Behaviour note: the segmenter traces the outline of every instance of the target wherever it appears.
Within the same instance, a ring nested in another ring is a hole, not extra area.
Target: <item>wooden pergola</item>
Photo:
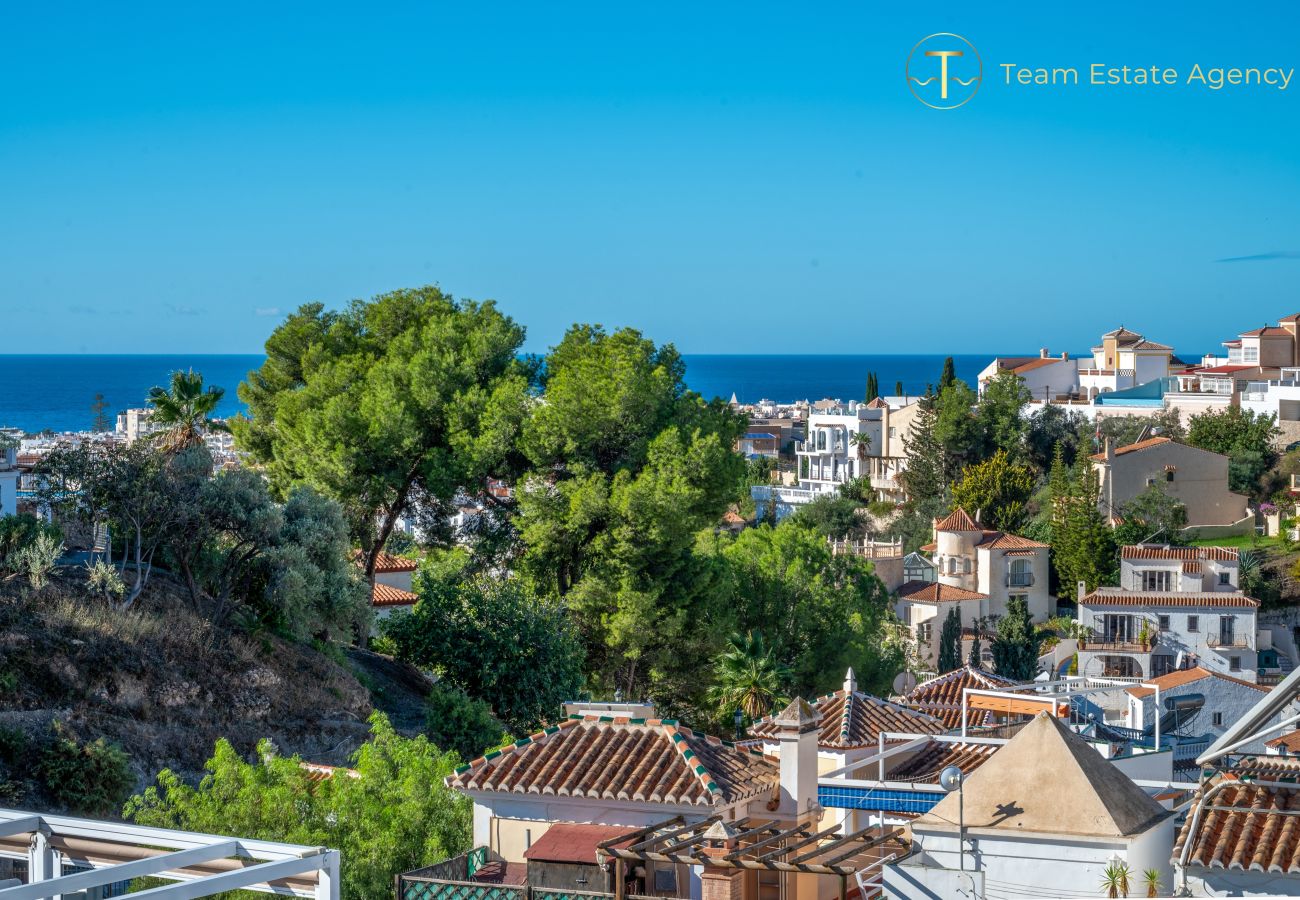
[[[623,900],[625,862],[659,862],[704,867],[838,876],[841,900],[848,896],[848,878],[878,865],[891,844],[900,856],[909,850],[902,828],[884,830],[877,825],[840,836],[840,824],[818,831],[809,826],[791,828],[775,820],[756,820],[750,817],[728,822],[716,815],[690,824],[680,816],[598,844],[599,851],[615,861],[615,898]]]

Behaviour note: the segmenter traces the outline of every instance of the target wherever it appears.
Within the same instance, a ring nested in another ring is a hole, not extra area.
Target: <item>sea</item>
[[[20,428],[30,432],[89,430],[93,425],[95,395],[102,394],[110,417],[127,408],[143,406],[147,392],[153,385],[166,385],[172,371],[192,369],[203,374],[206,384],[224,387],[226,393],[216,414],[227,418],[245,409],[235,391],[250,371],[261,366],[263,355],[170,354],[166,355],[0,355],[0,426]],[[832,398],[847,400],[863,398],[869,373],[876,373],[881,394],[920,394],[939,380],[945,355],[762,355],[684,354],[687,387],[707,397],[735,398],[745,404],[767,399],[783,402]],[[995,355],[953,355],[956,374],[970,384]]]

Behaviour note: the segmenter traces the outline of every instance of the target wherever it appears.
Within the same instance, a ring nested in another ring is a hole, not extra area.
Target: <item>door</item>
[[[1219,622],[1219,642],[1221,646],[1234,646],[1235,617],[1231,616],[1221,616]]]

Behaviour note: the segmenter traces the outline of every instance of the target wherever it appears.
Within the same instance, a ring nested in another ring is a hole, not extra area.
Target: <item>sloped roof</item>
[[[983,530],[964,509],[959,507],[947,516],[936,522],[934,527],[935,531],[948,531],[971,532]]]
[[[1018,374],[1028,372],[1046,366],[1058,363],[1072,361],[1058,357],[1050,357],[1044,357],[1036,358],[1031,361],[1015,367],[1013,371]]]
[[[1220,774],[1203,785],[1198,794],[1198,805],[1202,806],[1201,816],[1188,815],[1175,841],[1172,857],[1178,861],[1186,850],[1188,866],[1287,875],[1300,875],[1300,828],[1296,824],[1300,816],[1300,785],[1281,787],[1242,782],[1229,775]],[[1300,772],[1292,770],[1289,776],[1293,778]]]
[[[371,585],[371,604],[375,607],[385,607],[415,605],[419,599],[416,594],[374,581]]]
[[[1265,746],[1284,749],[1288,753],[1300,753],[1300,729],[1287,733],[1265,742]]]
[[[1164,444],[1173,443],[1171,439],[1163,436],[1156,436],[1113,450],[1115,456],[1125,455],[1130,453],[1143,451]],[[1090,458],[1095,461],[1104,461],[1106,457],[1104,453],[1093,454]]]
[[[1040,548],[1049,548],[1050,545],[1017,535],[994,531],[985,531],[984,535],[975,546],[988,549],[1021,550],[1030,550]]]
[[[917,581],[911,581],[906,583],[899,588],[898,595],[901,599],[929,602],[947,602],[986,599],[988,595],[935,582]]]
[[[835,750],[877,747],[880,732],[936,734],[946,730],[941,722],[934,717],[856,690],[848,691],[842,689],[814,700],[810,707],[818,715],[818,747]],[[780,733],[779,720],[787,715],[783,713],[756,721],[748,731],[755,738],[773,739]]]
[[[523,853],[524,859],[558,863],[597,865],[598,861],[597,854],[597,845],[605,841],[627,835],[638,834],[638,830],[622,827],[593,824],[554,823]]]
[[[388,573],[411,572],[416,571],[419,565],[416,561],[381,551],[376,558],[375,573]],[[358,565],[365,567],[365,555],[358,550],[354,555],[354,559]]]
[[[456,790],[544,796],[549,795],[707,807],[721,806],[767,791],[778,779],[778,768],[758,752],[694,732],[670,719],[632,719],[624,717],[576,716],[458,768],[445,782]]]
[[[1193,683],[1209,678],[1214,678],[1244,686],[1265,693],[1270,689],[1268,687],[1225,675],[1198,666],[1187,669],[1171,672],[1155,678],[1147,679],[1146,683],[1156,685],[1163,691]],[[1141,698],[1154,694],[1154,688],[1135,686],[1125,689],[1128,694]]]
[[[964,819],[967,829],[1020,833],[1061,834],[1113,838],[1140,834],[1173,813],[1162,808],[1133,781],[1056,718],[1042,712],[964,781],[961,799],[954,791],[913,824],[914,829],[956,830],[958,821],[958,803],[964,801]]]
[[[961,710],[963,691],[968,688],[988,690],[1001,690],[1015,683],[995,674],[975,669],[967,665],[918,685],[904,697],[902,702],[910,708],[939,718],[949,730],[961,727]],[[968,710],[968,725],[982,725],[991,722],[993,713],[983,710]]]
[[[1168,545],[1158,545],[1145,544],[1123,546],[1120,554],[1122,559],[1161,560],[1190,560],[1237,561],[1240,553],[1234,548],[1212,546],[1196,547],[1172,547]]]
[[[1275,326],[1268,326],[1241,333],[1239,337],[1290,337],[1291,333],[1287,329]]]
[[[1115,338],[1118,343],[1123,344],[1132,343],[1143,339],[1142,335],[1127,329],[1121,326],[1120,328],[1107,332],[1102,335],[1103,339],[1108,338]]]
[[[1172,592],[1130,591],[1117,588],[1098,588],[1078,601],[1081,606],[1109,605],[1126,606],[1199,607],[1217,608],[1222,607],[1241,607],[1258,608],[1260,602],[1239,592],[1207,592],[1203,591]]]
[[[886,777],[889,781],[933,784],[937,783],[939,775],[947,766],[956,765],[964,774],[968,775],[991,758],[1000,745],[989,744],[947,742],[934,741],[897,767],[887,771]]]

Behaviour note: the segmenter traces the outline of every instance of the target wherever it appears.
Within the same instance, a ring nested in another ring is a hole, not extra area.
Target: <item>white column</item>
[[[340,855],[338,850],[329,850],[324,855],[323,863],[317,875],[317,884],[315,892],[315,900],[340,900],[339,877]]]

